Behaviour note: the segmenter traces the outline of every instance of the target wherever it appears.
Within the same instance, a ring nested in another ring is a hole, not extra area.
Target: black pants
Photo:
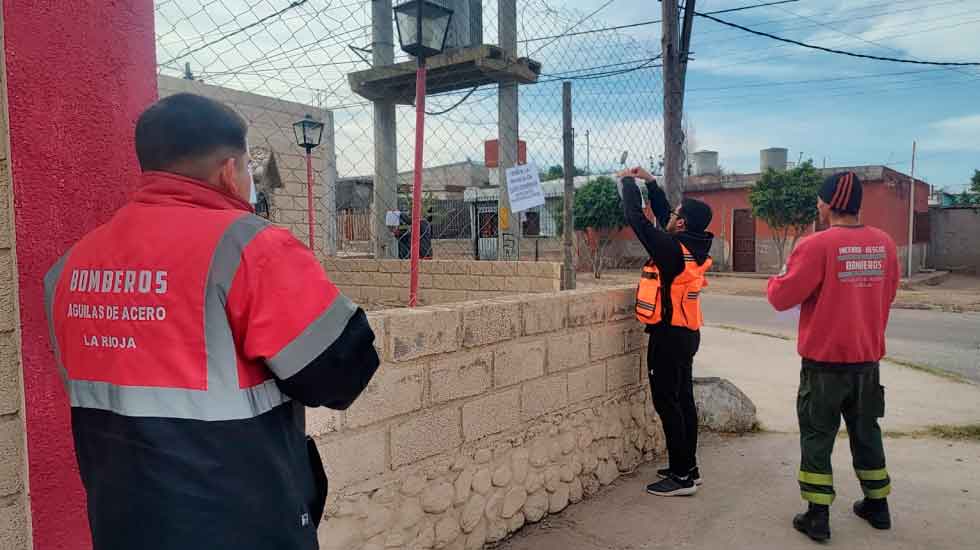
[[[801,445],[801,465],[799,475],[799,483],[803,499],[817,504],[830,505],[835,496],[831,457],[842,415],[845,421],[852,454],[853,465],[865,496],[874,499],[887,497],[891,490],[890,479],[886,468],[885,455],[878,419],[884,416],[884,388],[880,385],[878,364],[837,364],[819,363],[803,359],[797,403]]]
[[[693,359],[700,345],[700,332],[678,327],[659,325],[651,328],[647,360],[654,406],[661,420],[666,440],[670,470],[676,474],[686,476],[696,465],[696,457],[698,430],[698,416],[693,394]]]

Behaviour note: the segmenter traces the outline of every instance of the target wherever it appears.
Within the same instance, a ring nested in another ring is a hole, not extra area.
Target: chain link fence
[[[372,68],[372,2],[333,0],[157,0],[155,7],[159,88],[161,96],[188,90],[228,103],[247,119],[262,212],[306,242],[308,235],[306,159],[294,136],[293,124],[308,114],[325,123],[323,143],[313,150],[315,214],[315,250],[329,268],[335,258],[371,257],[378,239],[392,240],[373,225],[371,207],[405,213],[401,226],[389,231],[403,236],[409,211],[414,151],[415,110],[412,105],[396,105],[396,161],[399,190],[391,204],[372,205],[375,167],[374,104],[353,92],[347,75]],[[612,28],[603,16],[608,7],[582,12],[558,0],[517,1],[518,55],[542,64],[537,82],[519,87],[519,139],[526,144],[526,159],[548,177],[562,161],[561,82],[572,81],[577,187],[598,175],[615,173],[625,152],[630,165],[658,166],[663,152],[661,72],[659,62],[659,25]],[[487,165],[487,141],[498,139],[498,85],[490,84],[427,96],[422,209],[428,220],[434,258],[454,260],[492,259],[496,251],[498,174]],[[522,243],[521,258],[560,261],[560,239],[555,222],[561,215],[561,179],[549,185],[546,205],[522,214],[520,226],[527,239]],[[471,29],[482,31],[482,44],[497,44],[497,0],[470,1]],[[395,63],[410,60],[399,50],[395,31]],[[648,19],[659,18],[659,5],[652,2]]]

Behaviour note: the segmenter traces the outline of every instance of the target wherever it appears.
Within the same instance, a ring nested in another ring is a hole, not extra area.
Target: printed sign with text
[[[544,205],[545,200],[536,164],[530,163],[523,165],[515,166],[506,170],[507,189],[512,212],[519,212]]]

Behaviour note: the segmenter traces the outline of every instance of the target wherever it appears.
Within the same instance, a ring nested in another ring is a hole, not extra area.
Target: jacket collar
[[[149,206],[184,206],[223,210],[240,210],[250,212],[254,212],[252,205],[238,197],[223,190],[211,186],[202,181],[171,173],[150,171],[142,174],[140,180],[140,184],[137,190],[132,196],[132,202]]]

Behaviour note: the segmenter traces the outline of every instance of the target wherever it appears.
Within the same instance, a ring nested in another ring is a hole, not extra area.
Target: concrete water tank
[[[787,168],[788,154],[788,148],[770,148],[761,150],[760,155],[760,171],[764,172],[769,168],[779,171],[783,171]]]
[[[693,161],[693,170],[695,176],[714,175],[718,174],[718,152],[705,150],[692,153]]]
[[[445,45],[446,50],[476,46],[482,44],[483,39],[482,18],[482,2],[478,0],[434,0],[439,4],[453,10],[453,14]]]

